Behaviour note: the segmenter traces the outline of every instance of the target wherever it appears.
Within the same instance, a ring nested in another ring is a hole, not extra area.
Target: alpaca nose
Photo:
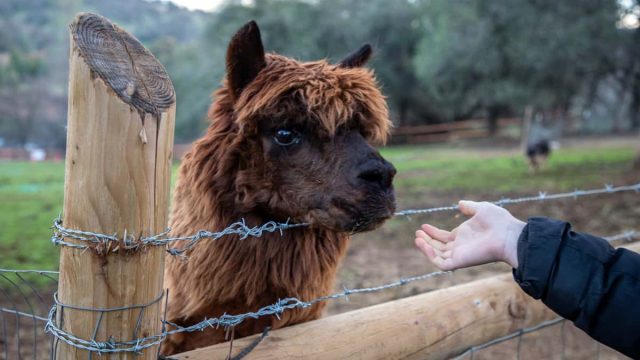
[[[395,167],[387,161],[383,159],[368,160],[362,167],[360,172],[358,175],[358,179],[366,183],[379,185],[384,189],[389,189],[392,185],[392,180],[396,173]]]

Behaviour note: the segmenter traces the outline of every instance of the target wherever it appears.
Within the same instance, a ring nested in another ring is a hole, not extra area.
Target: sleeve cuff
[[[514,279],[527,294],[537,299],[544,297],[549,278],[553,270],[559,249],[562,243],[563,238],[568,228],[568,223],[551,219],[534,217],[529,219],[520,236],[518,242],[517,254],[518,258],[518,268],[513,270]]]

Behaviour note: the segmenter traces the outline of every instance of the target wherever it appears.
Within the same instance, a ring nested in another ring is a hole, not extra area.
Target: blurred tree
[[[466,117],[481,110],[487,115],[491,129],[495,129],[496,120],[499,115],[522,112],[526,105],[566,114],[573,97],[585,83],[595,84],[599,79],[615,70],[614,54],[619,40],[619,33],[615,26],[618,16],[616,3],[608,0],[569,0],[558,2],[531,0],[479,0],[472,3],[461,1],[432,0],[422,2],[423,25],[427,34],[422,38],[415,61],[416,70],[432,97],[444,110],[449,119]]]
[[[46,98],[46,87],[41,81],[34,81],[46,70],[41,58],[34,54],[25,54],[13,49],[6,65],[0,67],[0,113],[3,119],[0,123],[0,136],[6,139],[9,144],[24,146],[28,143],[38,120],[38,116],[41,112]]]
[[[625,0],[620,2],[620,26],[625,33],[623,69],[621,75],[631,94],[630,117],[631,115],[631,129],[637,132],[640,130],[640,0]],[[635,168],[640,168],[640,144],[634,163]]]
[[[423,98],[423,92],[412,66],[413,57],[420,37],[419,18],[415,2],[410,0],[399,0],[391,3],[385,0],[327,0],[315,2],[295,0],[257,0],[249,6],[241,1],[229,1],[210,22],[204,39],[211,49],[225,46],[232,34],[249,19],[255,19],[259,24],[267,51],[272,51],[307,61],[325,57],[334,63],[366,42],[374,46],[374,55],[371,66],[375,71],[389,98],[391,109],[398,124],[424,121],[424,117],[437,118],[437,114]]]
[[[135,0],[1,0],[0,5],[0,96],[0,104],[23,107],[45,126],[32,126],[30,140],[44,143],[51,140],[40,129],[64,129],[66,110],[68,34],[67,25],[78,11],[92,11],[105,15],[141,39],[166,67],[174,83],[178,100],[176,130],[176,141],[187,142],[198,136],[206,126],[205,116],[212,92],[223,78],[226,46],[233,33],[249,20],[255,19],[261,27],[266,49],[302,60],[325,58],[335,62],[364,43],[373,44],[374,54],[371,64],[388,98],[393,120],[398,125],[451,121],[473,117],[487,117],[492,128],[496,128],[498,116],[519,115],[527,105],[554,119],[563,120],[570,108],[575,115],[598,100],[598,88],[616,87],[630,105],[630,125],[640,129],[640,32],[637,24],[640,13],[639,0],[566,0],[562,1],[524,0],[396,0],[228,0],[214,13],[187,10],[166,2]],[[16,131],[16,120],[0,112],[0,137]],[[14,92],[33,92],[35,105],[16,100]],[[29,70],[29,59],[41,59],[37,70]],[[51,132],[62,138],[52,142],[63,145],[64,130]],[[614,122],[605,112],[598,121]],[[16,79],[20,79],[20,88],[14,88]]]
[[[68,25],[79,11],[91,11],[104,15],[134,34],[148,45],[159,44],[154,48],[159,51],[166,47],[165,53],[178,54],[185,48],[187,56],[181,61],[174,61],[172,77],[185,89],[187,82],[192,82],[191,89],[199,85],[190,69],[199,69],[204,55],[197,51],[196,41],[200,41],[205,22],[212,15],[204,12],[192,12],[168,2],[151,2],[140,0],[1,0],[0,5],[0,109],[0,135],[8,144],[23,145],[27,142],[35,142],[42,146],[64,147],[65,141],[66,105],[68,54]],[[190,141],[197,133],[181,130],[178,134],[185,133],[179,140]],[[207,102],[209,88],[200,92]],[[183,129],[182,122],[178,120],[178,127]],[[179,105],[178,109],[189,109]]]
[[[623,54],[623,64],[621,74],[627,89],[631,92],[631,125],[633,130],[640,130],[640,0],[627,0],[621,1],[620,16],[620,26],[623,32],[624,38],[623,46],[624,50]]]

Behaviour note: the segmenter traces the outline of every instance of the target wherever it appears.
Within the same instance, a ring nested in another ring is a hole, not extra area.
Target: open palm
[[[490,203],[483,202],[461,201],[459,205],[460,210],[464,215],[472,217],[451,231],[439,229],[432,225],[424,224],[416,233],[415,243],[422,252],[439,268],[443,270],[452,270],[497,261],[504,261],[517,268],[517,240],[526,223],[515,218],[506,210]]]

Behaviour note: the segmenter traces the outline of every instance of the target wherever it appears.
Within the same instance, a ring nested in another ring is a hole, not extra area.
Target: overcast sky
[[[224,0],[154,0],[157,1],[170,1],[180,6],[182,6],[192,10],[199,10],[210,11],[215,10],[218,6],[224,2]],[[622,16],[618,25],[629,28],[635,28],[640,26],[639,18],[640,16],[640,8],[635,8],[633,13]],[[633,2],[629,0],[618,0],[619,4],[624,8],[633,7]]]
[[[202,10],[209,11],[213,10],[221,4],[225,0],[169,0],[172,2],[180,6],[182,6],[192,10]],[[159,0],[162,1],[169,1],[167,0]]]

